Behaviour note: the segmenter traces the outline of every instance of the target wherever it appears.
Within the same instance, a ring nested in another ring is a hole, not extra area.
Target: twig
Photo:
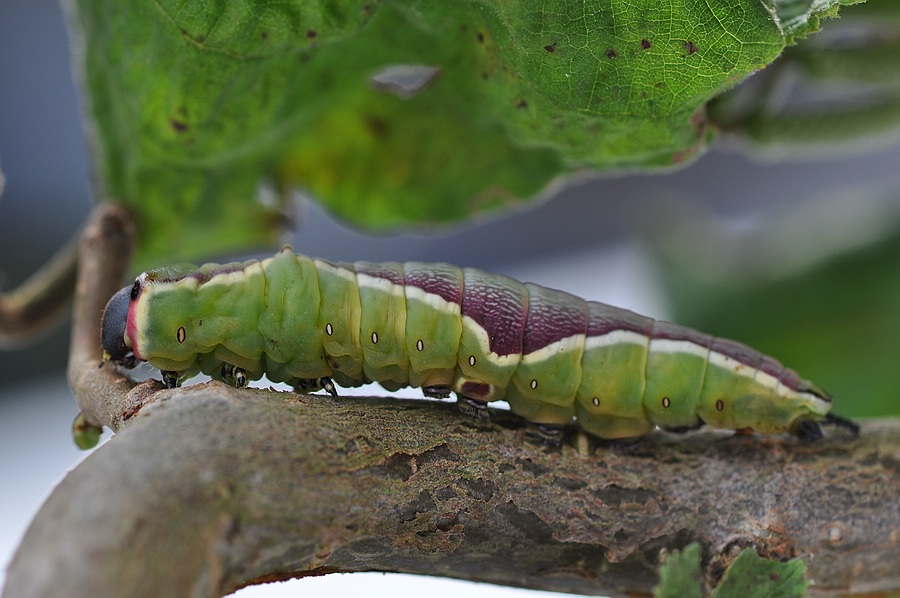
[[[76,238],[61,249],[38,271],[16,289],[6,293],[0,293],[0,349],[13,349],[36,340],[61,320],[68,311],[74,292],[78,259],[78,242]]]
[[[152,382],[138,386],[138,390],[130,394],[136,383],[120,374],[108,364],[103,364],[100,336],[100,320],[106,301],[121,287],[129,268],[134,245],[134,227],[128,212],[124,207],[113,204],[101,204],[95,210],[84,232],[80,248],[81,266],[78,278],[69,361],[67,374],[70,386],[81,411],[79,424],[97,427],[104,425],[116,430],[127,413],[129,397],[135,394],[135,410],[158,386]]]

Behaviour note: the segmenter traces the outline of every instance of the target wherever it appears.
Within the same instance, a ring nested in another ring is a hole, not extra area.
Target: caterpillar
[[[159,369],[168,388],[201,372],[239,387],[265,375],[273,382],[286,382],[301,390],[323,389],[336,396],[335,384],[348,388],[375,381],[391,392],[405,386],[420,387],[427,397],[446,398],[454,391],[465,408],[476,412],[492,401],[505,400],[512,411],[550,434],[575,421],[587,433],[606,439],[631,439],[643,436],[656,427],[679,432],[705,426],[770,434],[791,433],[807,441],[822,437],[821,424],[836,424],[858,434],[857,424],[830,413],[832,401],[828,393],[775,360],[739,342],[720,338],[535,284],[519,282],[505,276],[441,263],[333,263],[300,255],[287,246],[273,257],[240,263],[170,266],[147,271],[112,297],[103,312],[101,331],[105,359],[130,369],[142,360]]]

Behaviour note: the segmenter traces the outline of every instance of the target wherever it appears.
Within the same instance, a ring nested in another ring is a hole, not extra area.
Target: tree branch
[[[631,451],[591,447],[586,437],[574,435],[558,450],[529,440],[525,425],[511,414],[495,413],[490,423],[469,419],[448,403],[384,399],[335,398],[229,387],[215,383],[157,392],[153,384],[136,386],[99,362],[98,308],[117,287],[123,272],[107,267],[81,271],[69,375],[85,418],[120,430],[116,437],[71,472],[55,490],[30,526],[10,566],[4,596],[11,598],[59,596],[219,596],[251,583],[338,571],[398,571],[455,577],[516,586],[615,596],[649,592],[655,583],[660,553],[700,541],[708,579],[715,579],[741,547],[750,545],[769,558],[804,557],[820,594],[865,593],[900,588],[900,419],[867,422],[857,441],[835,431],[820,443],[804,444],[791,437],[734,436],[708,431],[680,436],[652,433]],[[113,265],[128,253],[114,250],[124,220],[100,214],[81,248],[85,266],[99,254]]]
[[[661,549],[677,549],[694,540],[701,542],[709,574],[716,574],[739,548],[750,544],[769,557],[807,556],[810,576],[824,592],[867,592],[900,586],[900,480],[900,420],[866,423],[859,441],[835,434],[818,444],[800,444],[791,438],[727,437],[708,432],[675,437],[660,433],[647,437],[633,455],[603,448],[585,456],[570,446],[554,450],[526,440],[518,420],[506,414],[482,424],[467,419],[451,405],[421,401],[317,397],[250,389],[238,390],[212,383],[157,393],[124,430],[66,477],[32,523],[11,565],[5,596],[218,596],[250,583],[336,571],[380,570],[432,574],[525,587],[616,596],[652,590]]]

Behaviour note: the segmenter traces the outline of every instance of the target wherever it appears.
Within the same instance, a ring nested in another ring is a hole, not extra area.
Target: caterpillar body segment
[[[750,429],[767,434],[790,432],[809,439],[821,434],[817,423],[836,423],[854,431],[854,424],[830,414],[830,395],[778,362],[745,345],[548,288],[477,270],[444,264],[359,262],[339,265],[299,255],[287,248],[262,261],[196,267],[183,265],[147,271],[111,299],[103,317],[103,342],[109,359],[130,368],[142,360],[165,372],[171,385],[201,372],[234,383],[263,377],[307,389],[357,386],[374,380],[390,391],[406,386],[421,387],[426,395],[444,397],[452,391],[473,405],[505,399],[513,412],[548,429],[575,421],[590,434],[611,439],[640,437],[657,426],[678,431],[708,425],[718,428]]]

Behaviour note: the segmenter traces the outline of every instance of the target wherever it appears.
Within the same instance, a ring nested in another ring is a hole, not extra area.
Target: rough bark
[[[88,229],[82,261],[99,250],[110,262],[79,282],[70,379],[87,420],[117,429],[117,435],[70,473],[42,506],[11,563],[4,596],[218,596],[255,582],[340,571],[382,570],[440,575],[516,586],[616,596],[651,592],[661,553],[700,541],[708,577],[713,580],[742,546],[753,546],[766,557],[805,557],[817,592],[828,594],[868,593],[900,587],[900,419],[865,423],[859,440],[834,430],[821,442],[806,445],[788,437],[767,438],[702,432],[679,436],[655,433],[630,450],[595,445],[576,433],[558,450],[529,438],[528,427],[511,415],[499,413],[489,422],[475,421],[443,402],[308,396],[264,390],[237,390],[215,383],[158,392],[152,383],[133,387],[107,366],[98,369],[97,306],[120,284],[109,248],[127,237],[127,220],[106,212]]]
[[[856,442],[835,434],[818,444],[805,445],[788,438],[728,437],[706,433],[677,437],[654,433],[630,454],[605,447],[585,455],[568,445],[556,450],[528,440],[520,422],[506,415],[484,424],[466,419],[453,405],[404,400],[315,397],[260,390],[237,390],[215,383],[161,392],[130,421],[130,425],[67,476],[40,511],[11,564],[5,596],[219,596],[252,582],[337,571],[381,570],[432,574],[534,588],[617,596],[652,590],[661,551],[700,541],[710,573],[721,571],[723,560],[748,544],[773,557],[806,556],[817,590],[853,593],[900,587],[899,420],[867,424]]]

